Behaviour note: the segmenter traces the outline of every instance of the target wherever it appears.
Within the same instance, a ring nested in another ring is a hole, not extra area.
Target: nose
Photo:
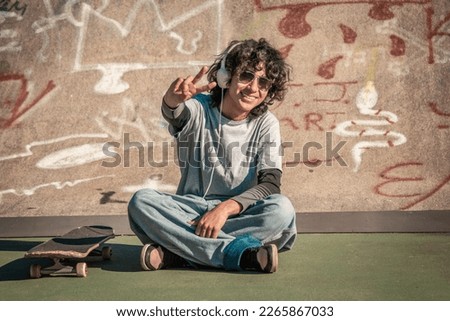
[[[259,90],[258,83],[259,79],[256,77],[249,83],[251,84],[249,84],[252,91],[255,92]]]

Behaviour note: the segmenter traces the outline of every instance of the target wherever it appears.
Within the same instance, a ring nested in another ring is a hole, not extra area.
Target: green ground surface
[[[296,301],[311,300],[450,300],[450,234],[300,234],[293,250],[280,254],[279,271],[273,274],[243,273],[233,273],[217,270],[164,270],[153,272],[141,271],[139,264],[140,244],[136,237],[128,236],[118,237],[108,242],[113,245],[113,260],[90,264],[88,278],[66,277],[47,277],[39,279],[28,279],[29,265],[37,260],[23,258],[24,252],[46,239],[0,239],[0,300],[126,300],[138,301],[145,300],[221,300],[292,300]]]

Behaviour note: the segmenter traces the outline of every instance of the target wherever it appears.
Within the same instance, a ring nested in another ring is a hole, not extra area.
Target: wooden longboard
[[[30,276],[37,279],[43,275],[74,275],[83,277],[87,276],[87,263],[79,261],[90,256],[102,257],[104,259],[110,259],[111,255],[111,248],[105,247],[101,250],[97,249],[106,241],[114,237],[114,232],[111,227],[103,226],[83,226],[75,229],[62,236],[53,238],[31,249],[25,253],[25,258],[46,258],[53,259],[54,263],[52,266],[43,268],[39,265],[34,264],[30,266]],[[64,263],[74,260],[78,262],[75,267]]]

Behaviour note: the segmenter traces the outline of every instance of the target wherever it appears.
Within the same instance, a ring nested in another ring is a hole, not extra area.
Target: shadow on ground
[[[98,261],[88,262],[88,268],[99,268],[106,271],[123,272],[134,272],[141,271],[138,258],[140,254],[141,246],[137,245],[121,244],[108,244],[112,249],[113,259],[109,261]],[[50,259],[42,258],[24,258],[16,259],[0,267],[0,281],[8,281],[29,279],[29,269],[32,264],[38,264],[42,266],[50,266],[54,262]],[[0,251],[5,252],[22,252],[24,253],[42,242],[17,240],[0,240]]]
[[[88,269],[100,269],[105,271],[118,272],[142,272],[139,262],[139,258],[142,245],[108,243],[107,245],[112,248],[112,259],[104,261],[94,259],[87,261]],[[17,281],[30,279],[30,266],[37,263],[43,267],[47,267],[53,265],[53,260],[45,258],[27,258],[23,257],[12,261],[0,267],[0,281]],[[38,245],[42,242],[36,241],[12,240],[0,240],[0,252],[25,252]],[[203,267],[199,266],[195,268],[178,268],[174,270],[200,271],[204,273],[225,273],[229,274],[238,273],[242,274],[243,272],[230,271],[226,272],[222,270],[209,267]],[[258,273],[249,271],[243,274],[251,274]],[[67,261],[75,265],[77,261]]]

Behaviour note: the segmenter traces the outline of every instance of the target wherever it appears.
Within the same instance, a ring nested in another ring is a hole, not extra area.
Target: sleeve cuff
[[[166,118],[167,117],[169,119],[175,119],[180,116],[183,111],[185,107],[185,104],[183,103],[174,108],[172,108],[165,103],[164,99],[162,99],[162,112]]]
[[[235,196],[230,199],[232,199],[240,204],[241,204],[242,208],[240,213],[244,212],[245,210],[257,201],[266,197],[271,194],[272,194],[270,190],[266,187],[263,185],[259,185],[239,195]]]

